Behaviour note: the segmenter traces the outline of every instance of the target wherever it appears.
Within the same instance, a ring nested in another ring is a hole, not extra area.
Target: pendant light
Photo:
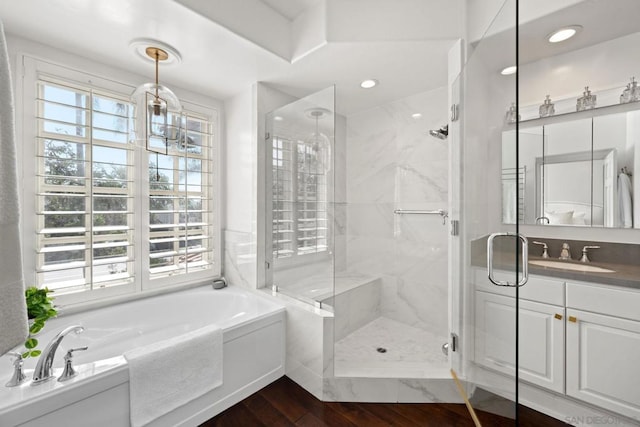
[[[167,155],[171,143],[180,139],[182,123],[181,112],[182,108],[179,99],[170,89],[163,85],[159,84],[159,62],[169,60],[169,53],[165,49],[154,46],[147,46],[144,51],[145,55],[155,63],[155,82],[142,84],[130,95],[136,106],[136,129],[140,134],[144,128],[145,145],[147,150],[155,153]]]
[[[324,108],[311,108],[305,111],[307,116],[310,118],[315,119],[315,130],[310,136],[305,139],[305,144],[310,147],[315,156],[316,160],[320,165],[320,171],[326,174],[331,168],[331,143],[329,137],[319,131],[319,121],[332,112]]]

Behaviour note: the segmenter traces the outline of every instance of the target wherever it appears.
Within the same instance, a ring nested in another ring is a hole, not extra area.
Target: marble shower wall
[[[447,123],[447,89],[443,88],[421,93],[347,117],[347,157],[346,168],[347,200],[346,254],[348,271],[378,277],[382,280],[381,315],[425,329],[443,337],[448,335],[447,313],[448,301],[447,249],[448,229],[439,215],[398,215],[393,213],[394,209],[448,209],[448,143],[428,135],[428,129],[436,129]],[[412,118],[413,113],[421,113],[421,118]]]

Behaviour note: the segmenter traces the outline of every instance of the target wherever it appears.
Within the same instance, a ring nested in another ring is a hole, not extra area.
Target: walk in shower
[[[429,131],[446,123],[447,88],[441,88],[412,95],[374,108],[347,115],[335,110],[333,103],[333,87],[274,110],[267,118],[267,141],[268,181],[266,205],[270,207],[267,282],[277,291],[334,312],[333,351],[334,373],[336,377],[409,378],[449,378],[447,355],[442,346],[448,342],[448,161],[447,138],[433,138]]]

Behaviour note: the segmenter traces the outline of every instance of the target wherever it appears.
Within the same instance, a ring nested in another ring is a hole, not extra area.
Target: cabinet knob
[[[573,322],[573,323],[577,322],[577,318],[574,316],[569,316],[568,318],[569,322]]]
[[[555,319],[562,320],[563,316],[560,314],[555,313],[557,314],[554,315]]]

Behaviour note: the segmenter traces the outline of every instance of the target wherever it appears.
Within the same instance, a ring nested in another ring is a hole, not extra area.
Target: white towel
[[[619,205],[620,227],[625,228],[633,228],[632,195],[631,182],[628,175],[624,173],[620,173],[618,177],[618,199]]]
[[[161,416],[222,385],[223,349],[222,330],[213,324],[206,327],[166,340],[132,350],[124,354],[129,366],[130,388],[130,420],[133,427],[144,426]]]
[[[0,184],[0,329],[0,355],[23,343],[28,335],[28,327],[22,268],[20,233],[20,210],[17,171],[13,92],[9,61],[3,25],[0,21]]]
[[[517,187],[515,181],[508,181],[502,180],[502,217],[503,223],[508,224],[516,224],[516,212],[517,208],[516,199],[516,193]]]

